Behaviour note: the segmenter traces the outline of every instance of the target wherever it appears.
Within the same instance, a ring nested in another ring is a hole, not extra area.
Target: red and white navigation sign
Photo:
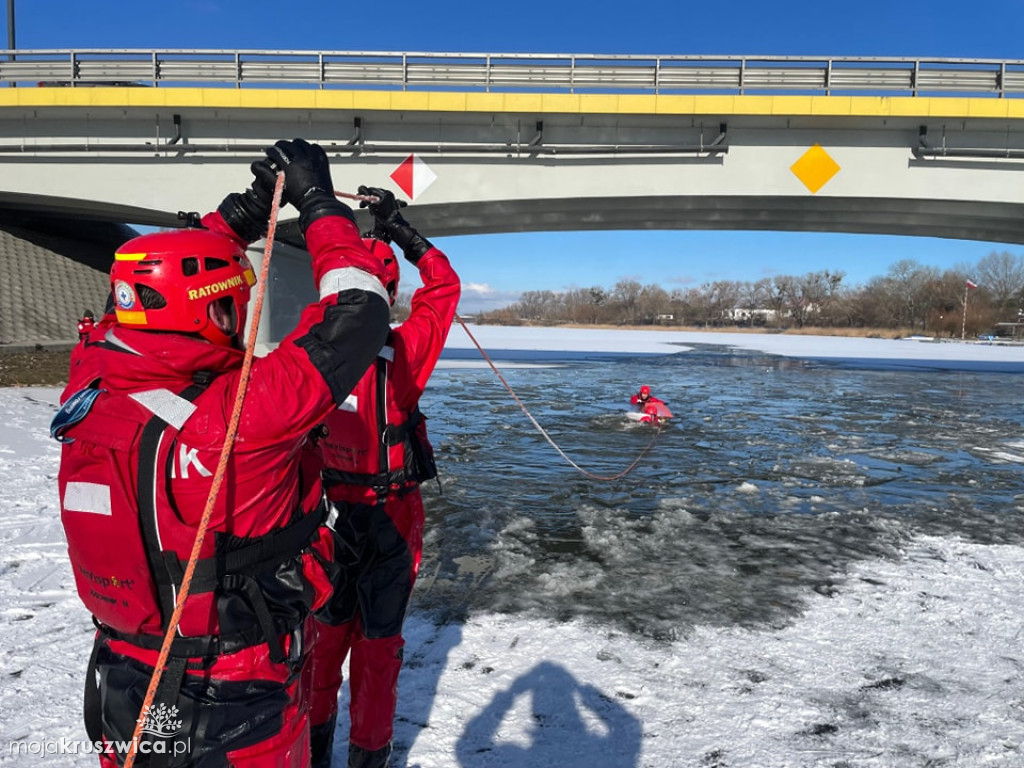
[[[414,154],[410,154],[389,176],[408,197],[412,201],[425,192],[437,178],[436,174],[427,166],[425,162]]]

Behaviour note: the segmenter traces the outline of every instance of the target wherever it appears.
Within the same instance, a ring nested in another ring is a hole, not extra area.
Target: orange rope
[[[175,607],[169,622],[133,735],[131,749],[125,760],[124,768],[132,768],[145,719],[145,715],[151,706],[164,671],[170,651],[189,593],[192,579],[213,511],[220,491],[237,434],[252,363],[256,338],[269,271],[269,266],[284,183],[284,173],[279,171],[275,187],[264,254],[248,338],[233,409],[216,471],[212,483],[207,504],[202,515],[186,569],[179,589]]]
[[[530,413],[470,331],[461,317],[456,313],[455,318],[465,331],[478,350],[513,398],[536,428],[553,448],[573,467],[588,478],[600,481],[615,481],[625,476],[635,468],[654,445],[663,428],[660,420],[656,422],[657,428],[651,441],[628,467],[615,475],[605,476],[597,475],[585,470],[575,463],[554,441]]]
[[[335,196],[348,199],[363,201],[374,203],[379,202],[380,198],[374,195],[365,195],[345,192],[334,190],[333,192]]]

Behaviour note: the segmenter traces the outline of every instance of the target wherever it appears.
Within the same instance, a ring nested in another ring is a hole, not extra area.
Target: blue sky
[[[162,4],[133,0],[15,0],[17,48],[200,48],[305,50],[754,55],[875,56],[1024,59],[1024,0],[1001,0],[971,3],[949,0],[920,3],[869,0],[841,3],[732,0],[724,4],[677,1],[637,4],[599,0],[506,5],[477,1],[360,3],[310,0],[293,4],[267,0],[179,0]],[[463,312],[506,303],[523,290],[557,290],[595,285],[610,287],[621,278],[660,283],[669,290],[717,279],[754,280],[774,274],[799,274],[825,268],[845,270],[848,284],[860,284],[905,257],[942,269],[973,263],[994,251],[1020,252],[1020,247],[991,243],[935,239],[810,233],[648,231],[636,232],[539,233],[438,239],[465,281]]]

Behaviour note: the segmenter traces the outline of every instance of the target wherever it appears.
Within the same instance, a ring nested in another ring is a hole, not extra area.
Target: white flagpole
[[[965,295],[963,305],[962,333],[961,339],[965,341],[966,317],[968,296],[970,291],[969,285],[965,282]]]

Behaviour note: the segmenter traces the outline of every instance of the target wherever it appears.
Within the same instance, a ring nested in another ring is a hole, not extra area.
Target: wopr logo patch
[[[135,292],[131,285],[122,280],[116,280],[114,287],[114,293],[115,299],[119,308],[127,310],[134,306],[137,300]]]

